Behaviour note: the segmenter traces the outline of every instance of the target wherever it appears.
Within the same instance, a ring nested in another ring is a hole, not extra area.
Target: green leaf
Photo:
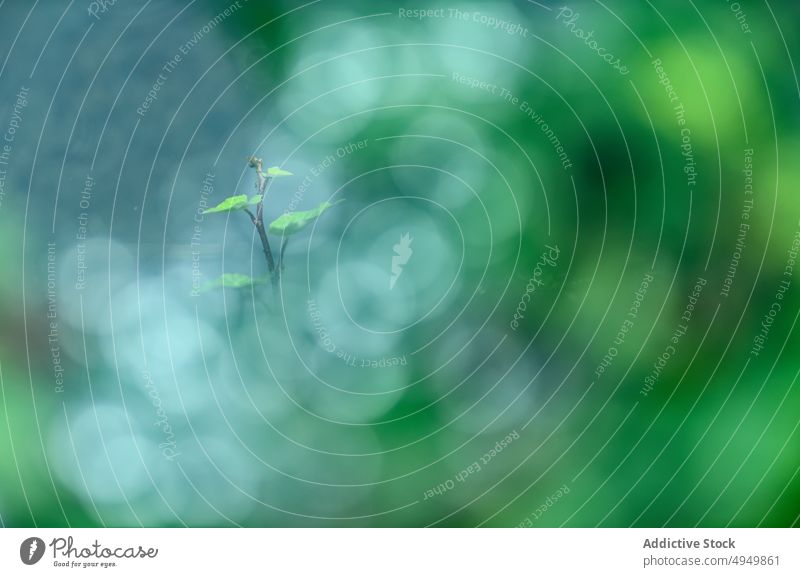
[[[203,211],[203,214],[226,212],[237,210],[247,207],[250,202],[248,199],[247,195],[236,195],[238,196],[233,196],[226,199],[215,207]]]
[[[274,234],[279,235],[289,235],[297,233],[315,220],[325,211],[341,201],[341,200],[336,203],[324,202],[314,209],[306,211],[299,211],[287,213],[272,222],[269,226],[269,231]]]
[[[256,285],[260,285],[265,283],[264,279],[253,278],[246,275],[227,273],[212,281],[207,282],[201,287],[199,292],[207,292],[213,289],[225,287],[232,288],[248,288]]]
[[[278,167],[271,167],[266,170],[265,174],[269,177],[275,177],[292,176],[293,173],[284,170]]]
[[[254,206],[260,203],[263,197],[262,195],[255,195],[249,199],[248,204],[249,205]]]

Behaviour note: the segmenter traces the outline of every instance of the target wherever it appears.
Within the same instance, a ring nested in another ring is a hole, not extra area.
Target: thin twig
[[[278,283],[279,272],[276,268],[275,263],[266,232],[266,230],[263,220],[263,207],[264,195],[268,179],[262,170],[262,160],[251,156],[250,161],[250,166],[256,169],[257,179],[257,189],[261,195],[261,199],[257,205],[256,212],[254,215],[249,209],[245,209],[257,231],[263,248],[269,271],[274,293],[277,295],[279,288]]]
[[[284,255],[288,242],[288,236],[283,236],[280,250],[279,261],[278,266],[279,274],[283,271],[284,267]]]

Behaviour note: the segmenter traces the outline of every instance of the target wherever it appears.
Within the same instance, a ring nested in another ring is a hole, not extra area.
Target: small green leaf
[[[311,223],[325,211],[341,201],[341,200],[336,203],[324,202],[314,209],[306,211],[299,211],[287,213],[272,222],[269,226],[269,231],[274,234],[279,235],[289,235],[297,233]]]
[[[213,289],[224,287],[235,288],[247,288],[257,285],[264,284],[265,280],[250,277],[246,275],[227,273],[212,281],[207,282],[200,288],[200,292],[207,292]]]
[[[275,177],[292,176],[293,173],[284,170],[278,167],[270,167],[265,172],[267,176],[271,177]]]
[[[203,214],[226,212],[237,210],[247,207],[249,203],[247,195],[236,195],[238,196],[233,196],[226,199],[215,207],[205,210]]]
[[[262,195],[254,195],[249,199],[248,204],[249,205],[254,206],[260,203],[263,197]]]

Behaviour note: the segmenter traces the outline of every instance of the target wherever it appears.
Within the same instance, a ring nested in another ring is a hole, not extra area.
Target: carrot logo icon
[[[399,243],[394,245],[393,248],[395,254],[392,258],[392,274],[390,280],[390,290],[393,289],[396,283],[403,271],[403,267],[407,264],[413,253],[411,246],[413,240],[408,232],[407,234],[402,235]]]
[[[33,565],[40,561],[45,552],[45,544],[43,540],[37,537],[31,537],[23,541],[20,547],[20,557],[22,562],[27,565]]]

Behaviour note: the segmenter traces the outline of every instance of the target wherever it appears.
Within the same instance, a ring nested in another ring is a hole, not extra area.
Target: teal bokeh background
[[[0,377],[0,519],[5,526],[662,526],[789,526],[798,524],[797,288],[793,262],[800,223],[798,156],[798,4],[790,0],[740,4],[740,13],[725,2],[476,2],[445,5],[378,2],[119,2],[90,15],[91,3],[3,3],[0,132],[11,135],[0,203]],[[193,293],[197,286],[227,272],[263,276],[266,266],[252,227],[244,214],[202,215],[199,211],[235,194],[253,194],[252,153],[295,174],[269,183],[264,207],[268,220],[330,200],[346,199],[288,243],[279,296],[274,301],[267,286]],[[393,247],[408,233],[413,253],[391,287]],[[603,59],[599,48],[625,64],[626,74]]]

